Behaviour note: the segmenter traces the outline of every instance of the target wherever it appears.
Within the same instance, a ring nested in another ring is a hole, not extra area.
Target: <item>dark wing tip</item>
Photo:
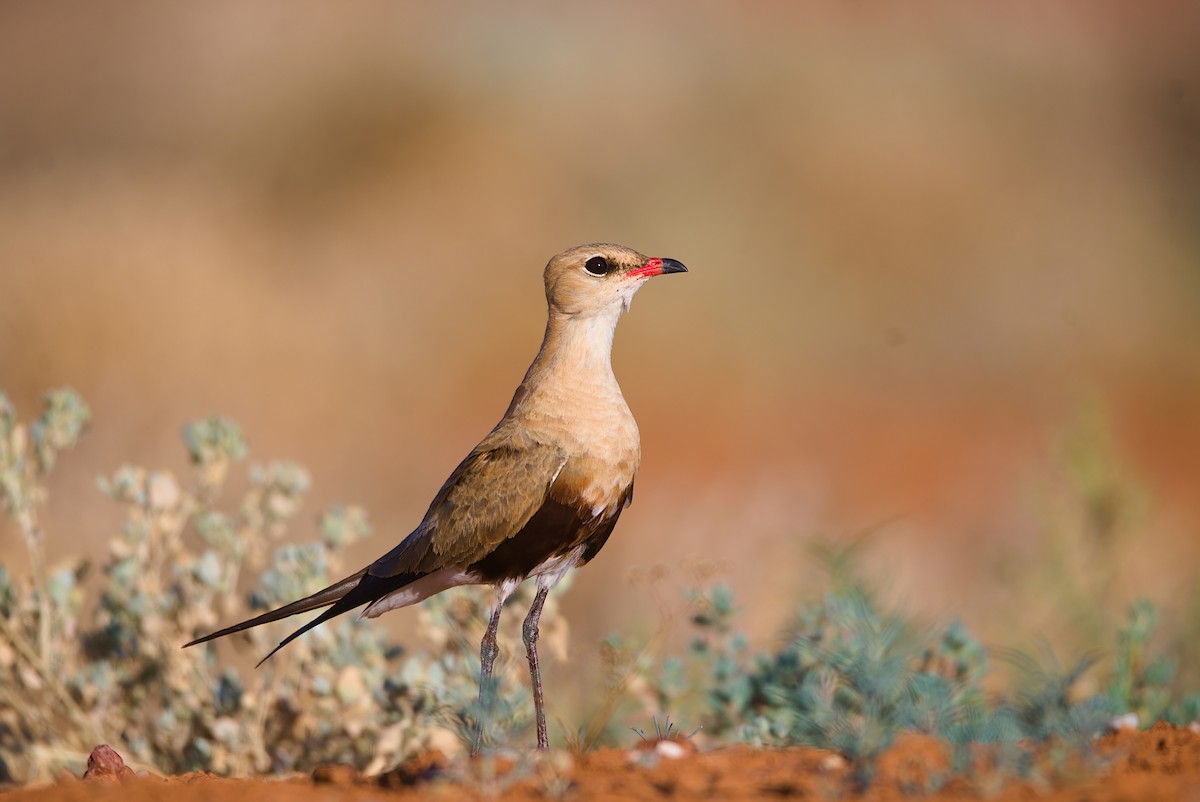
[[[293,638],[300,633],[294,633],[293,635],[276,645],[269,653],[256,663],[254,667],[256,670],[259,668],[276,653],[281,649]]]
[[[181,648],[185,649],[197,645],[211,641],[229,634],[239,631],[248,627],[239,624],[228,628],[204,635],[184,644]]]
[[[196,646],[200,644],[207,644],[211,640],[215,640],[224,636],[242,632],[253,627],[257,627],[261,624],[269,623],[266,621],[260,621],[260,619],[273,614],[266,614],[256,618],[236,624],[234,626],[216,630],[216,632],[205,635],[201,635],[195,640],[191,640],[179,648],[186,648],[189,646]]]
[[[326,621],[363,604],[375,601],[390,592],[415,580],[417,576],[407,574],[381,578],[368,574],[365,569],[317,594],[240,623],[195,639],[181,647],[186,648],[280,619],[324,605],[330,605],[321,614],[289,635],[265,656],[256,666],[260,666],[281,649],[299,636]],[[342,594],[335,599],[328,595],[331,591]]]
[[[278,644],[264,657],[255,665],[256,669],[272,657],[277,652],[301,635],[330,619],[335,617],[363,603],[363,602],[353,598],[349,595],[340,600],[309,622],[298,628]]]
[[[204,635],[185,644],[180,648],[186,648],[207,642],[212,640],[318,608],[336,604],[358,587],[366,573],[364,569],[309,596],[220,630]]]

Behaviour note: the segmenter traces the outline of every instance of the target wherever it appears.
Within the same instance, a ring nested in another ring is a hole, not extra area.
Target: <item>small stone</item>
[[[378,782],[382,787],[389,788],[411,787],[419,783],[431,780],[444,772],[447,764],[447,759],[444,753],[436,749],[432,749],[410,757],[391,770],[382,774],[377,778]]]
[[[847,761],[839,754],[833,753],[824,757],[821,762],[821,769],[826,772],[833,772],[843,770],[847,765]]]
[[[359,774],[353,766],[346,764],[323,764],[316,767],[312,773],[313,782],[319,784],[326,784],[338,786],[346,786],[355,784],[359,778]]]
[[[1194,734],[1200,735],[1200,721],[1193,721],[1187,727],[1188,731]]]
[[[96,746],[89,756],[87,769],[83,775],[83,779],[106,782],[114,782],[134,776],[134,772],[125,764],[121,756],[107,744]]]
[[[1110,733],[1132,732],[1137,730],[1139,726],[1139,717],[1135,712],[1130,712],[1125,714],[1112,717],[1106,722],[1106,731]]]
[[[673,740],[665,739],[657,742],[655,746],[655,752],[663,758],[672,759],[679,759],[685,756],[688,750],[680,742]]]

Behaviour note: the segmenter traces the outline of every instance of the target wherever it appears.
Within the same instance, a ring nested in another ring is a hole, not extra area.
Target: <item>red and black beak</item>
[[[642,266],[629,271],[627,277],[649,277],[672,273],[688,272],[686,266],[674,259],[654,257],[650,259]]]

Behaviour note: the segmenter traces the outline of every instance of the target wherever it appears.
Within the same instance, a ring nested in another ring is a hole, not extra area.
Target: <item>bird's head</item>
[[[627,309],[635,292],[651,277],[670,273],[687,272],[687,267],[673,259],[647,257],[627,247],[609,244],[588,244],[570,248],[553,257],[548,263],[544,274],[547,298],[551,310],[564,315],[585,317],[605,313],[619,313]]]

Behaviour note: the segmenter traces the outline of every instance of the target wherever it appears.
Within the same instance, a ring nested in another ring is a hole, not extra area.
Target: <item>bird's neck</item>
[[[615,306],[602,312],[585,316],[568,316],[552,311],[549,317],[545,336],[535,364],[542,363],[547,369],[575,371],[611,375],[611,355],[615,330],[622,309]]]
[[[611,355],[615,327],[622,311],[619,306],[589,316],[567,315],[551,309],[542,345],[526,376],[522,386],[526,392],[535,392],[541,388],[553,387],[559,392],[570,392],[577,387],[580,392],[593,393],[607,391],[619,394],[620,390],[612,370]]]
[[[611,351],[616,324],[622,310],[618,309],[589,316],[565,316],[551,311],[542,347],[518,389],[500,426],[518,419],[526,436],[547,437],[569,451],[603,451],[602,457],[612,462],[636,466],[639,448],[637,427],[612,370]]]

